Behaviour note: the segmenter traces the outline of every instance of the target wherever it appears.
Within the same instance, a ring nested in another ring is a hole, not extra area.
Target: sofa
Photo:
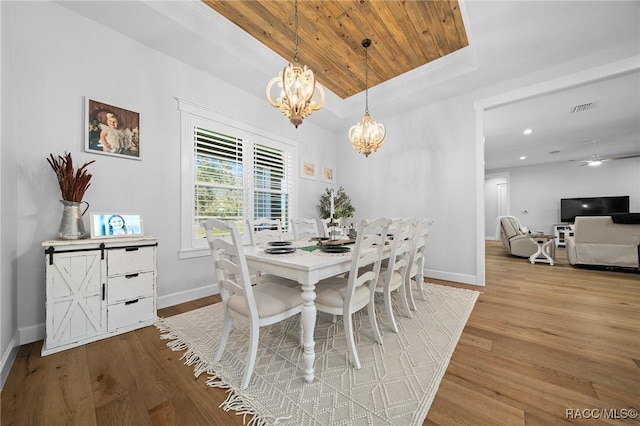
[[[566,238],[567,259],[571,265],[589,265],[611,267],[633,268],[640,269],[640,220],[636,220],[640,214],[633,213],[624,215],[604,216],[576,217],[573,227],[573,235]]]
[[[515,256],[528,258],[537,251],[537,245],[530,239],[531,235],[526,227],[522,226],[518,218],[514,216],[500,216],[500,237],[503,245],[511,254]],[[555,256],[555,244],[552,244],[550,248],[550,254],[552,258]]]

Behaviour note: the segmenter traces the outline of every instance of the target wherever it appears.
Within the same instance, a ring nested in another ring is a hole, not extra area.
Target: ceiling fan
[[[591,166],[598,166],[607,161],[627,159],[636,158],[640,157],[640,153],[634,153],[632,154],[626,154],[618,156],[606,158],[602,158],[599,154],[592,155],[591,159],[587,160],[577,161],[580,163],[579,168],[586,165]],[[571,161],[576,161],[575,159]]]

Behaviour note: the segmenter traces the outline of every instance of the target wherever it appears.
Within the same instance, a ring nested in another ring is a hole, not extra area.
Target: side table
[[[551,254],[551,245],[554,244],[555,239],[555,235],[537,234],[532,234],[528,237],[530,237],[531,241],[535,243],[537,247],[537,251],[529,258],[530,263],[534,264],[540,262],[547,263],[552,266],[554,265],[554,260]]]

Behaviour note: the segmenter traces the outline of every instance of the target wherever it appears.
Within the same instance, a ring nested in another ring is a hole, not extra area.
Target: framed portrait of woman
[[[91,238],[131,237],[132,236],[143,236],[143,225],[141,215],[137,214],[109,213],[90,213],[91,227]]]
[[[85,144],[84,148],[86,152],[108,155],[131,159],[141,160],[140,117],[140,113],[85,97]]]

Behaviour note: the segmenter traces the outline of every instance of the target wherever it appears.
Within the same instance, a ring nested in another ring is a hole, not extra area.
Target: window
[[[245,220],[265,217],[280,220],[284,229],[288,229],[289,219],[293,214],[295,158],[297,154],[297,146],[277,140],[266,132],[246,123],[238,123],[227,117],[180,100],[182,135],[182,224],[182,244],[181,257],[189,257],[207,254],[205,235],[200,223],[210,218],[236,221],[243,235]]]

